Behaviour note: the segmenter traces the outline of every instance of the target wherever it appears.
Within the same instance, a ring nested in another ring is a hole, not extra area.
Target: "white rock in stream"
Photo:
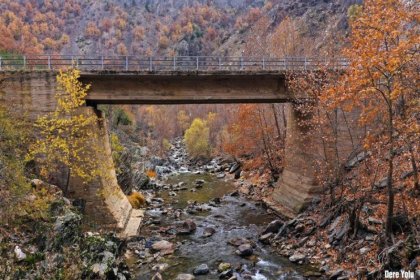
[[[23,252],[19,246],[15,246],[14,253],[15,253],[15,257],[20,261],[26,259],[27,255]]]

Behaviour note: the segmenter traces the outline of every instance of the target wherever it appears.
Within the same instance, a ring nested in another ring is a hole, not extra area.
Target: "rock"
[[[229,263],[221,262],[223,263],[220,263],[218,267],[218,271],[221,272],[228,270],[232,268],[232,265]]]
[[[22,261],[22,260],[26,259],[27,255],[23,252],[19,246],[15,246],[14,251],[15,256],[18,261]]]
[[[227,243],[233,246],[238,247],[241,245],[245,244],[249,244],[249,240],[245,238],[241,237],[237,237],[237,238],[230,239]]]
[[[97,263],[93,264],[91,269],[93,273],[102,277],[104,276],[107,269],[108,269],[108,265],[105,263]]]
[[[251,255],[253,254],[253,250],[251,245],[249,244],[243,244],[239,246],[237,252],[236,250],[236,254],[242,257],[252,256]]]
[[[225,176],[225,173],[219,173],[221,174],[217,174],[216,178],[217,176],[217,179],[221,179],[225,178],[226,174]]]
[[[323,275],[319,272],[315,271],[306,271],[304,274],[305,277],[320,277]]]
[[[303,254],[298,253],[294,253],[293,255],[289,257],[289,261],[294,262],[292,263],[297,263],[305,260],[306,258],[307,257]]]
[[[321,273],[325,273],[329,271],[329,266],[328,265],[325,265],[321,266],[319,270]]]
[[[47,185],[41,180],[37,179],[32,179],[31,182],[31,186],[36,189],[39,189]]]
[[[178,195],[176,193],[172,191],[173,192],[169,192],[168,194],[169,196],[173,196],[173,197]]]
[[[196,275],[205,275],[209,273],[209,268],[207,264],[202,264],[198,266],[194,269],[193,274]]]
[[[138,170],[136,170],[133,175],[132,180],[132,184],[134,189],[139,190],[143,190],[148,188],[148,185],[150,181],[150,178],[144,173]]]
[[[189,274],[180,274],[174,279],[177,280],[193,280],[196,278],[193,275]]]
[[[62,216],[57,217],[56,221],[54,224],[54,230],[58,238],[55,245],[60,246],[63,244],[70,244],[74,242],[78,237],[78,235],[82,218],[81,216],[73,212],[69,211]]]
[[[359,250],[359,251],[361,255],[363,255],[370,251],[370,248],[368,247],[364,247]]]
[[[152,271],[162,272],[166,270],[169,266],[169,264],[165,263],[160,263],[162,264],[157,264],[152,267]]]
[[[241,165],[237,162],[236,162],[230,167],[229,172],[231,174],[235,173],[240,167]]]
[[[339,269],[331,273],[330,277],[328,278],[331,280],[335,280],[339,278],[344,272],[344,270],[343,269]]]
[[[201,179],[197,179],[195,182],[195,183],[197,186],[201,185],[199,186],[204,185],[205,181]]]
[[[274,234],[271,232],[267,232],[269,233],[264,234],[259,237],[259,241],[264,244],[268,244],[270,243],[270,239]]]
[[[151,280],[163,280],[163,277],[162,276],[158,271],[152,278]]]
[[[215,229],[211,227],[206,227],[208,228],[205,228],[203,233],[203,237],[209,237],[213,235],[216,231]]]
[[[374,217],[369,217],[368,220],[369,223],[372,224],[382,224],[383,222],[381,220],[373,218]]]
[[[381,188],[381,189],[386,187],[387,185],[388,178],[386,177],[383,178],[379,181],[374,184],[377,188]]]
[[[190,234],[196,230],[196,224],[190,219],[186,219],[182,224],[177,230],[178,234]]]
[[[234,177],[234,179],[240,179],[241,175],[242,174],[241,169],[237,169],[239,170],[236,170]]]
[[[160,251],[164,255],[173,253],[174,249],[174,244],[165,240],[161,240],[163,241],[159,241],[154,243],[153,242],[152,249],[156,251]]]
[[[230,196],[235,197],[239,196],[239,191],[235,190],[237,191],[235,191],[231,193],[230,192]]]
[[[282,227],[284,223],[280,220],[275,220],[271,222],[270,222],[262,233],[262,234],[273,233],[277,233],[281,227]]]
[[[358,164],[369,156],[369,153],[364,151],[362,151],[353,158],[348,161],[345,165],[345,168],[348,169],[348,170],[353,168],[358,165]]]
[[[233,270],[231,269],[227,269],[229,270],[226,270],[219,274],[219,279],[230,279],[233,275]]]

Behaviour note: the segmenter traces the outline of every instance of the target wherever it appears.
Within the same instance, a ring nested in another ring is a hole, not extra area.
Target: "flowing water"
[[[164,239],[178,244],[175,254],[160,259],[158,263],[165,263],[170,266],[162,273],[163,279],[175,279],[179,273],[192,273],[195,267],[201,264],[207,264],[210,269],[210,273],[203,276],[196,276],[196,279],[219,279],[217,268],[220,262],[227,262],[232,264],[234,268],[242,266],[242,273],[237,275],[237,279],[305,279],[301,276],[309,268],[295,265],[271,251],[270,245],[264,245],[258,242],[258,236],[266,225],[276,217],[259,204],[242,197],[229,195],[235,189],[231,182],[218,179],[212,174],[203,174],[199,175],[190,173],[170,177],[166,183],[170,184],[185,183],[186,190],[178,191],[176,196],[170,196],[170,190],[163,190],[156,194],[165,200],[163,208],[184,209],[194,200],[203,208],[203,204],[206,211],[199,211],[191,214],[185,213],[181,220],[191,219],[197,224],[197,229],[190,235],[174,236]],[[237,248],[226,243],[230,240],[239,237],[243,237],[248,239],[256,245],[253,257],[243,258],[235,254]],[[156,233],[156,229],[171,226],[174,222],[173,217],[169,215],[161,215],[158,227],[154,225],[144,226],[139,234],[154,239]],[[150,279],[153,274],[146,266],[142,266],[138,274],[138,280]],[[204,186],[191,193],[190,188],[195,188],[195,182],[198,178],[205,181]],[[207,226],[215,229],[214,235],[205,238],[202,233]],[[146,213],[146,217],[154,217],[159,210],[149,209]],[[220,204],[207,203],[215,198],[221,198]]]

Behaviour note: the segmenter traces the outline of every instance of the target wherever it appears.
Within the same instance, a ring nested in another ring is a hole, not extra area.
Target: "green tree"
[[[187,148],[187,150],[192,157],[198,157],[202,156],[206,157],[210,155],[209,134],[210,131],[206,121],[196,117],[193,121],[190,127],[186,131],[184,136],[184,140]]]
[[[57,106],[55,111],[46,115],[40,117],[35,121],[35,126],[39,131],[38,139],[30,148],[27,159],[35,159],[40,163],[41,171],[41,176],[47,178],[64,165],[68,168],[68,176],[65,188],[67,190],[71,175],[75,175],[86,183],[92,180],[101,173],[103,169],[97,156],[99,152],[98,140],[99,136],[93,128],[97,125],[98,120],[96,115],[92,114],[87,114],[84,110],[85,98],[91,85],[83,85],[78,79],[80,76],[80,70],[73,69],[66,72],[60,72],[57,78],[58,87],[57,100]]]

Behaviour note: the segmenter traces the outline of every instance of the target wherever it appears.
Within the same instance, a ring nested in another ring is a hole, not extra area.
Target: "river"
[[[202,264],[206,264],[210,271],[205,275],[195,277],[195,279],[219,279],[221,273],[218,269],[220,263],[228,263],[232,265],[232,274],[238,279],[306,279],[302,276],[308,267],[295,265],[272,252],[269,245],[264,245],[258,241],[258,236],[267,224],[277,217],[259,203],[248,200],[237,193],[232,182],[225,179],[218,179],[212,174],[196,174],[189,173],[170,176],[165,183],[169,186],[155,193],[156,197],[146,210],[145,220],[140,232],[140,239],[146,251],[146,255],[140,252],[141,260],[137,262],[137,280],[151,280],[157,268],[163,279],[175,279],[180,274],[193,274],[194,268]],[[151,244],[161,240],[167,240],[174,244],[176,248],[174,252],[163,257],[153,252],[147,253],[151,248]],[[228,241],[243,240],[245,237],[253,247],[253,255],[246,257],[242,257],[236,254],[237,247],[230,245]],[[184,220],[192,220],[197,227],[189,234],[177,234],[176,230]],[[204,232],[214,228],[214,234],[208,237],[204,237]]]

